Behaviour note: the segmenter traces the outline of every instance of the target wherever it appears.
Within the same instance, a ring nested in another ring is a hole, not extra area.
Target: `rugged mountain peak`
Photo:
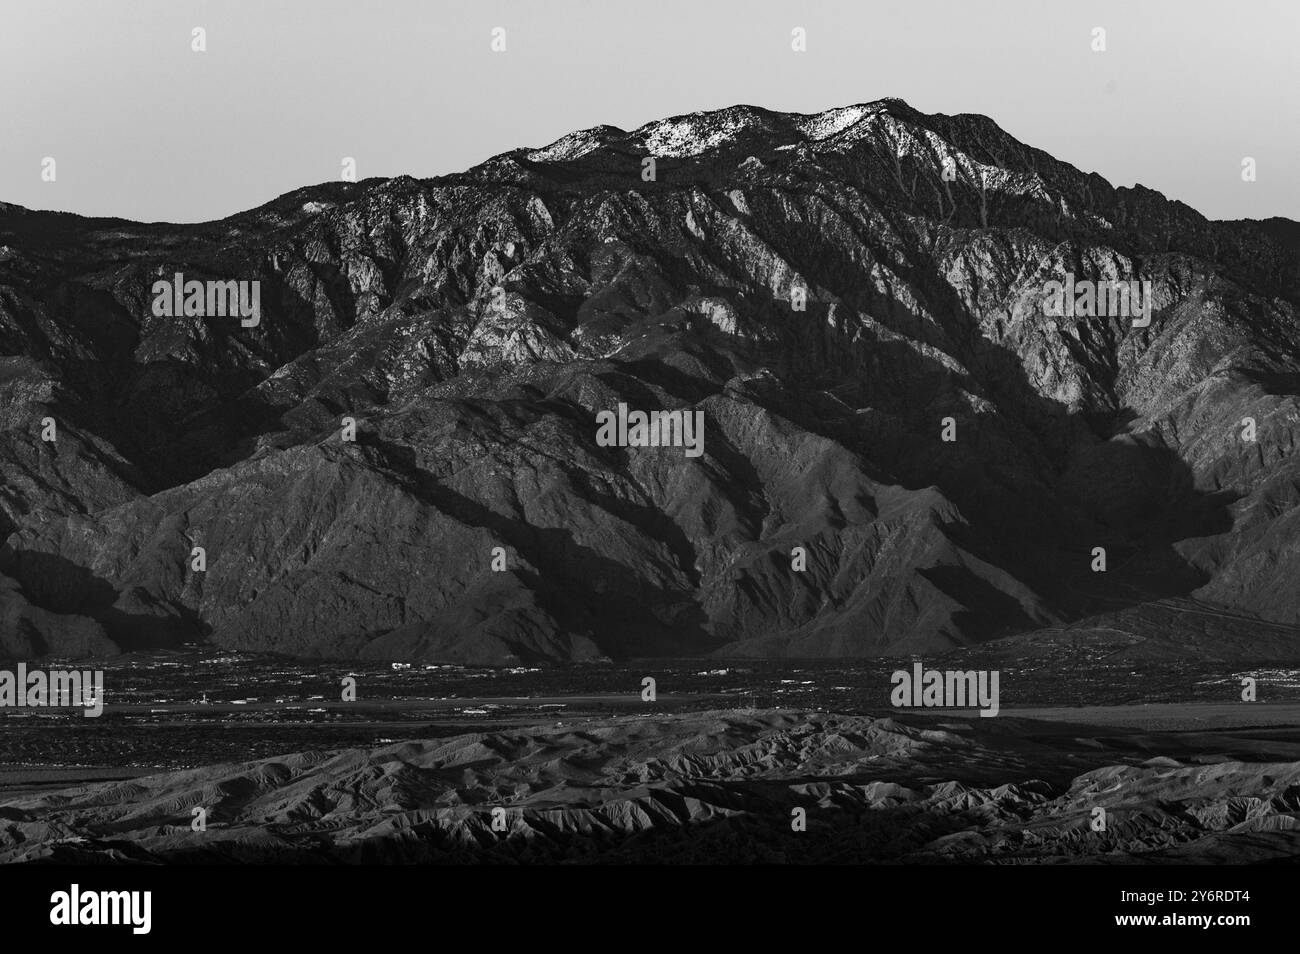
[[[782,113],[748,105],[737,105],[721,109],[684,114],[650,122],[629,133],[617,127],[605,125],[568,134],[546,147],[525,152],[527,159],[536,162],[561,162],[577,160],[600,148],[616,148],[662,158],[691,158],[736,148],[738,143],[760,141],[769,149],[789,148],[804,142],[818,143],[843,134],[869,117],[884,116],[911,123],[922,116],[900,99],[883,99],[874,102],[833,108],[810,114]]]

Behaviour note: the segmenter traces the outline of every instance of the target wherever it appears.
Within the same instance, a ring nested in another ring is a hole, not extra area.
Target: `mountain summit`
[[[1121,189],[1017,141],[986,117],[925,115],[894,99],[801,116],[742,106],[656,121],[629,133],[606,125],[500,155],[458,175],[314,185],[221,221],[180,227],[0,208],[0,656],[96,654],[205,639],[226,647],[301,655],[490,663],[700,654],[802,657],[926,653],[1131,614],[1162,621],[1172,642],[1197,620],[1229,620],[1242,641],[1300,624],[1300,477],[1293,452],[1300,429],[1300,225],[1211,221],[1147,188]],[[211,306],[236,291],[257,303],[256,321]]]

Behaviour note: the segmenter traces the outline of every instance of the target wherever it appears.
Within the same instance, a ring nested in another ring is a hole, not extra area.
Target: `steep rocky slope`
[[[814,656],[938,651],[1167,598],[1188,597],[1278,623],[1300,624],[1300,485],[1292,452],[1300,422],[1300,259],[1294,222],[1214,223],[1146,188],[1120,189],[1016,141],[983,116],[930,116],[888,100],[801,117],[745,107],[667,119],[630,132],[604,126],[496,157],[458,176],[316,185],[224,221],[187,226],[90,219],[0,205],[0,484],[0,655],[106,652],[205,638],[227,646],[310,655],[487,662],[700,653]],[[1043,284],[1066,277],[1151,281],[1151,323],[1045,316]],[[261,319],[153,315],[152,284],[179,271],[188,279],[260,281]],[[595,416],[618,408],[702,411],[705,448],[601,446]],[[1107,572],[1091,571],[1096,546],[1107,548]],[[206,570],[191,569],[193,547],[206,550]],[[57,441],[41,440],[45,417],[57,423]],[[342,440],[345,417],[356,419],[356,441]]]

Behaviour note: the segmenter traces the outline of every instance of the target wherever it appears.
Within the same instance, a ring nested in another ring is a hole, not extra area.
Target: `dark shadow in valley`
[[[468,526],[484,529],[534,566],[546,572],[515,571],[547,611],[569,632],[592,635],[602,648],[619,658],[636,655],[690,655],[706,652],[720,642],[705,629],[705,614],[693,601],[689,590],[675,591],[649,584],[626,566],[576,541],[572,529],[536,527],[499,513],[445,485],[421,469],[414,448],[383,442],[371,433],[358,434],[358,445],[377,455],[386,472],[427,505]],[[643,508],[622,506],[621,517],[643,531],[659,532],[666,549],[679,561],[685,557],[684,540],[673,533],[675,529]]]
[[[19,581],[24,598],[34,606],[53,613],[88,617],[98,622],[108,637],[125,652],[172,647],[203,638],[209,630],[190,609],[166,602],[159,602],[139,587],[125,590],[63,556],[36,550],[16,550],[7,543],[0,545],[0,571]]]
[[[840,317],[834,317],[831,302],[809,300],[804,313],[776,300],[758,317],[761,324],[781,330],[781,344],[773,350],[747,341],[734,345],[781,372],[785,383],[808,401],[802,405],[789,394],[753,391],[754,398],[812,431],[839,441],[876,467],[884,480],[917,491],[933,485],[959,507],[963,520],[945,525],[945,534],[967,552],[1025,582],[1064,620],[1192,592],[1209,579],[1175,551],[1177,541],[1226,533],[1232,528],[1231,506],[1238,494],[1197,490],[1191,469],[1168,447],[1126,429],[1136,412],[1120,405],[1077,411],[1044,396],[1032,385],[1017,353],[986,338],[951,286],[922,261],[893,266],[938,322],[923,319],[897,299],[865,288],[821,249],[811,233],[784,251],[815,287],[830,291],[839,303]],[[952,567],[937,567],[925,573],[932,583],[964,606],[965,636],[975,641],[1035,628],[1017,602],[969,573]],[[842,319],[845,305],[880,322],[894,334],[959,356],[965,371],[952,370],[905,341],[892,340]],[[997,413],[972,414],[957,390],[984,397]],[[826,392],[828,367],[836,369],[842,386],[833,397]],[[956,441],[941,440],[942,418],[954,418]],[[1105,571],[1093,570],[1098,547],[1105,549]]]

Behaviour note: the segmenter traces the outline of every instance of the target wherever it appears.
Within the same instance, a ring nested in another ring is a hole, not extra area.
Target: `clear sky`
[[[742,103],[804,113],[896,95],[924,112],[987,114],[1015,137],[1121,186],[1142,183],[1216,218],[1300,216],[1300,0],[637,0],[0,0],[0,200],[31,207],[147,220],[198,221],[232,214],[304,185],[338,178],[342,156],[356,157],[358,178],[407,174],[421,177],[459,170],[514,147],[543,145],[574,129],[605,123],[630,128],[663,116]],[[790,50],[794,27],[807,30],[807,52]],[[506,52],[490,50],[492,28],[506,29]],[[206,29],[207,52],[190,50],[194,27]],[[1241,162],[1256,159],[1257,181],[1242,182]],[[43,158],[56,159],[56,181],[41,181]],[[1092,51],[1094,27],[1106,29],[1106,52]]]

